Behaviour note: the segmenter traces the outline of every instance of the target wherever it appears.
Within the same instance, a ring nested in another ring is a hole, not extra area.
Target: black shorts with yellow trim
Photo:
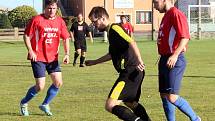
[[[140,71],[135,68],[131,68],[129,69],[123,70],[120,74],[118,78],[112,88],[110,92],[108,97],[117,100],[122,100],[124,102],[131,102],[135,101],[138,102],[141,94],[141,88],[142,82],[144,78],[145,75],[145,71]]]

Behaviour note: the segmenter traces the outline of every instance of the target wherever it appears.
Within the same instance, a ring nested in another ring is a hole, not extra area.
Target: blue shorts
[[[181,86],[181,83],[185,69],[186,65],[186,60],[184,56],[184,54],[180,54],[177,61],[175,65],[172,69],[170,69],[167,67],[167,63],[168,59],[170,56],[161,56],[159,63],[159,68],[158,66],[159,74],[159,92],[162,93],[174,94],[178,94]]]
[[[45,73],[47,69],[48,74],[55,72],[61,72],[60,65],[58,61],[54,61],[49,63],[43,62],[37,61],[39,62],[31,62],[33,73],[35,78],[38,78],[45,77],[46,74]]]

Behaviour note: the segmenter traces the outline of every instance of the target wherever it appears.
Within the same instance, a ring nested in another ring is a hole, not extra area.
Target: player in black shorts
[[[119,76],[112,88],[108,97],[106,101],[106,107],[105,105],[106,110],[112,113],[117,116],[121,119],[125,121],[150,121],[149,117],[146,112],[145,108],[139,103],[138,104],[141,93],[141,85],[145,74],[144,69],[144,65],[138,48],[135,41],[128,35],[125,32],[122,27],[118,24],[110,24],[108,20],[109,16],[107,12],[104,8],[100,7],[94,7],[89,14],[89,18],[92,22],[100,31],[108,31],[109,47],[109,52],[105,55],[95,60],[86,60],[86,65],[89,66],[94,65],[111,60],[113,61],[113,65],[119,74]],[[126,106],[119,105],[123,102]]]
[[[80,54],[81,54],[80,61],[80,67],[84,67],[85,54],[86,54],[87,49],[86,38],[86,34],[89,33],[89,35],[91,42],[93,42],[92,33],[91,35],[90,29],[86,22],[83,21],[83,17],[81,13],[79,13],[77,17],[78,21],[73,23],[71,28],[70,31],[71,36],[72,40],[73,42],[74,40],[74,45],[75,49],[73,65],[74,66],[76,65],[76,61]]]

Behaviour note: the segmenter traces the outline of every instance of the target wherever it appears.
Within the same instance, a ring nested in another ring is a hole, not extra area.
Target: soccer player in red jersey
[[[131,37],[133,37],[133,29],[132,25],[128,22],[125,15],[121,15],[120,17],[121,23],[120,22],[121,25],[125,30],[127,34]]]
[[[162,101],[165,114],[168,121],[175,121],[175,107],[176,107],[187,116],[189,117],[191,121],[201,121],[200,117],[196,115],[196,114],[191,107],[187,101],[183,98],[179,96],[179,93],[181,82],[184,72],[186,65],[186,61],[184,55],[184,54],[187,49],[187,45],[190,38],[187,21],[186,16],[179,10],[175,7],[174,6],[174,2],[171,0],[153,0],[154,5],[155,9],[159,11],[161,13],[165,13],[161,23],[160,26],[157,43],[158,48],[158,52],[161,56],[158,69],[159,69],[159,90]]]
[[[52,100],[57,94],[59,90],[59,88],[62,84],[62,76],[60,66],[58,60],[58,56],[60,41],[62,37],[64,46],[65,54],[63,61],[65,64],[69,64],[69,36],[70,36],[65,23],[61,17],[56,16],[57,6],[57,0],[45,0],[45,7],[44,14],[39,15],[32,18],[28,24],[25,30],[24,40],[28,51],[28,58],[31,62],[31,64],[36,83],[36,84],[29,89],[25,97],[21,100],[20,105],[21,113],[24,117],[29,115],[28,108],[28,102],[40,91],[44,89],[45,85],[45,71],[47,71],[51,78],[53,83],[49,88],[46,96],[43,103],[38,107],[43,111],[49,116],[53,115],[50,111],[49,104]]]

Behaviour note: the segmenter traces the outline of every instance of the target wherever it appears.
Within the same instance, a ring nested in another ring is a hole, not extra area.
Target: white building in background
[[[177,0],[176,4],[180,10],[184,12],[185,15],[188,15],[188,6],[191,5],[198,5],[198,1],[200,0]],[[210,3],[210,1],[215,1],[215,0],[201,0],[201,5],[209,5]]]
[[[214,20],[215,18],[215,14],[214,10],[215,12],[215,0],[209,0],[209,4],[213,6],[214,6],[214,7],[211,8],[209,12],[210,13],[210,17]],[[212,22],[214,23],[214,21]]]

